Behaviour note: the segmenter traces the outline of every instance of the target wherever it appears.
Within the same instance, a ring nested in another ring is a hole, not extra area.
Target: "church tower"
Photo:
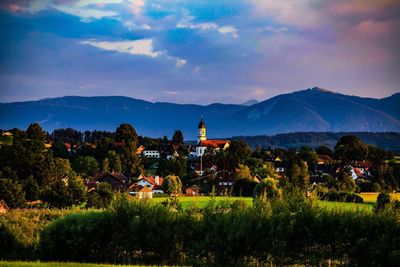
[[[203,120],[203,118],[201,118],[201,119],[198,126],[198,135],[199,141],[198,139],[199,143],[201,141],[205,141],[206,139],[206,126]]]

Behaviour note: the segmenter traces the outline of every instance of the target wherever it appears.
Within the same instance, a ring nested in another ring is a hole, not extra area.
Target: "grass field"
[[[355,210],[359,209],[373,212],[373,201],[366,203],[354,203],[338,202],[320,201],[319,199],[318,204],[321,208],[331,209],[330,210],[336,209]],[[213,198],[208,196],[204,196],[190,197],[183,196],[178,198],[181,204],[183,209],[185,209],[191,206],[195,206],[201,208],[206,206],[208,202]],[[224,201],[228,201],[243,200],[247,205],[252,205],[253,201],[253,197],[226,197],[218,196],[214,197],[215,201],[220,202]],[[168,198],[161,197],[159,198],[153,198],[152,201],[154,203],[160,203],[166,200]]]
[[[128,267],[134,267],[145,266],[143,265],[122,265],[102,264],[79,263],[75,263],[69,262],[68,263],[62,262],[34,262],[14,261],[0,261],[0,267],[115,267],[119,266]],[[149,267],[148,265],[145,267]]]
[[[361,194],[359,195],[363,198],[364,202],[369,203],[375,203],[377,200],[377,196],[378,198],[379,193],[373,193],[371,194]],[[392,199],[396,199],[400,201],[400,194],[390,194],[390,195]]]

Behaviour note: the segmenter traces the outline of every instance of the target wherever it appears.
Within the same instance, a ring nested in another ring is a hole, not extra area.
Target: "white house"
[[[143,150],[142,154],[144,154],[142,155],[148,158],[160,158],[161,156],[159,151],[157,150]]]

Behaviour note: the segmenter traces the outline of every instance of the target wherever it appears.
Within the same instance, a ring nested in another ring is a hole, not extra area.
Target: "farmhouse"
[[[108,173],[109,172],[105,173],[101,173],[97,174],[94,178],[95,178],[96,182],[104,182],[109,183],[114,190],[122,190],[127,187],[128,181],[128,180],[122,173],[118,172],[114,172]]]
[[[140,189],[146,187],[147,187],[153,190],[154,189],[158,189],[162,186],[163,182],[163,178],[162,178],[158,176],[151,177],[147,177],[143,175],[141,175],[138,177],[138,181],[130,186],[129,189],[139,188]]]
[[[147,187],[143,187],[136,195],[137,198],[142,199],[147,199],[152,198],[153,194],[153,190]]]

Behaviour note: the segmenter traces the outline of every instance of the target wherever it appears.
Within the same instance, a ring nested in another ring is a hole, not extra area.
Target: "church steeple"
[[[205,141],[206,139],[206,126],[203,120],[203,118],[202,116],[198,126],[198,134],[199,142],[201,141]]]

